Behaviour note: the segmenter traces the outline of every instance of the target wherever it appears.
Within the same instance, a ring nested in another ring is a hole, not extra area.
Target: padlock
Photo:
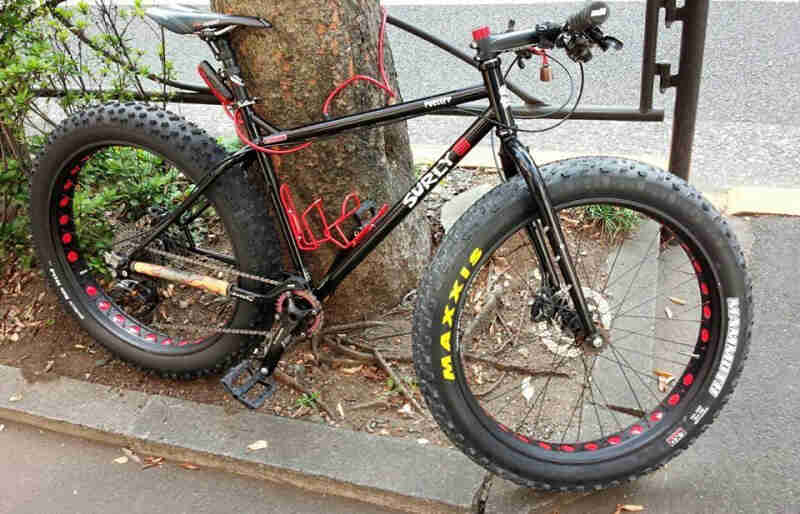
[[[549,63],[544,63],[540,69],[540,80],[543,82],[550,82],[552,79],[552,70]]]

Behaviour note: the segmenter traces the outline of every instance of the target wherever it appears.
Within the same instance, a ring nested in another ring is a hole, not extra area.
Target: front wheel
[[[747,353],[751,322],[751,288],[738,244],[723,218],[684,181],[644,164],[628,160],[596,157],[566,160],[546,165],[542,169],[600,339],[582,340],[570,295],[546,285],[526,230],[539,216],[525,184],[518,178],[495,188],[467,211],[452,228],[422,282],[414,316],[414,359],[423,395],[445,434],[478,464],[520,484],[541,489],[578,490],[607,487],[652,471],[686,448],[710,424],[732,391]]]

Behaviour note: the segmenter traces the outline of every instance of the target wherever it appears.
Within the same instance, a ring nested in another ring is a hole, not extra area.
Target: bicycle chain
[[[151,248],[144,248],[145,251],[173,259],[182,262],[210,269],[215,271],[233,275],[257,281],[271,285],[276,286],[281,284],[281,282],[254,274],[231,269],[202,261],[197,260],[162,250]]]
[[[237,329],[213,327],[196,325],[187,325],[164,323],[155,323],[151,324],[156,328],[163,329],[172,329],[206,334],[209,330],[215,333],[222,333],[249,336],[261,336],[265,337],[269,335],[271,331],[267,331],[248,329]]]
[[[159,249],[151,248],[144,248],[145,251],[181,262],[206,268],[214,271],[237,276],[276,286],[281,284],[281,282],[257,275],[240,271],[179,255]],[[209,331],[216,333],[221,333],[250,336],[259,336],[266,337],[271,333],[269,331],[246,329],[239,329],[225,328],[196,325],[191,326],[165,323],[153,323],[154,327],[164,329],[175,329],[186,331],[207,333]]]

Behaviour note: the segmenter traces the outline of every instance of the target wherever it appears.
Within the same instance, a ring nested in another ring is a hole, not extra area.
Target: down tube
[[[373,249],[388,235],[467,154],[471,149],[487,135],[493,126],[492,122],[484,117],[488,114],[488,108],[463,134],[422,176],[405,195],[383,218],[370,235],[355,248],[339,254],[315,291],[316,296],[321,299],[331,295],[341,281],[370,254]]]

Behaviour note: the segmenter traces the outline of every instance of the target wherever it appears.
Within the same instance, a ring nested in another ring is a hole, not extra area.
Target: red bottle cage
[[[324,242],[330,242],[343,249],[356,247],[375,226],[377,222],[389,209],[388,204],[384,204],[373,218],[362,227],[352,238],[348,237],[342,227],[343,223],[354,216],[361,206],[360,200],[357,193],[353,192],[347,195],[342,203],[340,216],[330,224],[324,213],[322,198],[315,200],[300,214],[297,210],[288,184],[283,184],[280,188],[280,198],[288,219],[290,228],[299,248],[308,251],[318,249]],[[315,213],[323,232],[323,237],[317,238],[311,228],[309,216]]]

